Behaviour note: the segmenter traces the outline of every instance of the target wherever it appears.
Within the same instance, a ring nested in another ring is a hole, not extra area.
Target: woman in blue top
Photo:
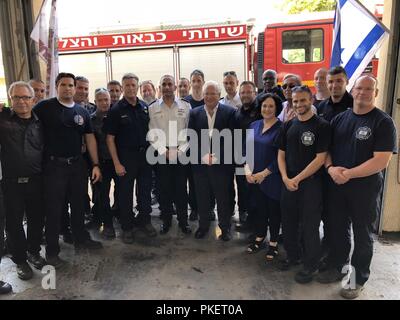
[[[261,114],[263,119],[254,122],[250,125],[250,129],[255,129],[247,137],[246,144],[254,144],[254,160],[251,154],[247,152],[246,159],[245,172],[247,181],[250,185],[252,195],[255,200],[257,209],[255,218],[256,234],[256,238],[247,248],[247,253],[253,253],[259,250],[267,234],[268,226],[270,234],[269,248],[267,252],[267,260],[272,260],[278,253],[278,239],[281,219],[280,210],[280,191],[282,187],[282,182],[277,163],[278,148],[276,142],[280,132],[282,123],[277,117],[282,110],[282,101],[278,96],[271,94],[265,94],[260,97]]]

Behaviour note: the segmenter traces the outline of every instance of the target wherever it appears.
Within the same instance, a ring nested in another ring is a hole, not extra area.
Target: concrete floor
[[[195,240],[193,235],[186,236],[179,232],[175,220],[174,225],[167,235],[148,238],[140,232],[136,233],[135,243],[131,245],[123,244],[120,239],[103,241],[104,249],[94,252],[76,252],[71,245],[64,244],[60,239],[62,252],[59,256],[68,261],[67,266],[56,272],[56,290],[43,290],[41,284],[43,275],[38,271],[34,270],[34,278],[29,281],[23,281],[17,278],[15,266],[9,258],[4,257],[1,266],[1,278],[13,285],[13,294],[0,296],[0,300],[19,299],[156,299],[168,300],[183,299],[205,300],[224,299],[246,299],[253,300],[276,299],[341,299],[339,295],[340,283],[332,285],[322,285],[315,281],[306,285],[297,284],[293,279],[295,271],[282,272],[276,269],[275,263],[267,263],[264,258],[265,250],[255,254],[246,254],[246,234],[233,232],[233,240],[227,243],[217,240],[219,229],[214,222],[207,239]],[[379,239],[375,245],[371,277],[359,299],[400,299],[400,236]],[[160,222],[155,209],[153,222],[158,229]],[[96,231],[92,236],[97,239],[102,239]],[[191,222],[192,229],[197,228],[197,222]]]

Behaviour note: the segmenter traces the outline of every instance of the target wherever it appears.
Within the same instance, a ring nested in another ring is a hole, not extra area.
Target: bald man
[[[351,274],[349,282],[341,290],[340,295],[348,300],[358,297],[370,275],[370,266],[373,254],[373,225],[377,217],[383,183],[382,171],[388,166],[393,153],[397,153],[396,136],[396,131],[392,118],[374,105],[378,91],[376,78],[368,75],[361,77],[356,80],[352,93],[354,99],[353,108],[342,112],[331,121],[332,131],[332,143],[329,155],[325,163],[325,168],[333,182],[329,189],[329,208],[328,212],[330,240],[330,250],[328,260],[328,270],[320,274],[318,280],[323,283],[329,283],[341,280],[348,270],[342,267],[347,267],[351,246],[351,226],[354,236],[354,250],[351,256]]]
[[[320,68],[315,72],[314,77],[314,86],[316,89],[316,93],[313,97],[313,105],[318,108],[318,105],[323,101],[329,98],[330,97],[330,93],[327,84],[327,78],[328,70],[325,68]]]

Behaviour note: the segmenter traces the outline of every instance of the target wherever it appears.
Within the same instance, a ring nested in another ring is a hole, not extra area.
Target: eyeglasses
[[[282,87],[285,91],[287,88],[292,89],[297,86],[295,84],[287,85],[289,84],[285,84],[283,85],[282,86]]]
[[[33,98],[30,96],[13,96],[11,97],[12,101],[17,102],[21,99],[22,100],[25,102],[29,101],[29,100]]]
[[[223,74],[224,77],[228,76],[232,76],[237,77],[237,75],[235,71],[227,71],[223,73]]]

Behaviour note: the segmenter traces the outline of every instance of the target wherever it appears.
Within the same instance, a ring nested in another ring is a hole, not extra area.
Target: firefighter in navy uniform
[[[303,269],[296,274],[295,280],[300,283],[310,282],[317,273],[319,265],[320,253],[320,245],[319,228],[322,208],[321,169],[325,161],[331,139],[331,135],[329,123],[313,113],[312,108],[312,94],[308,86],[297,86],[292,89],[293,95],[293,106],[297,116],[285,124],[281,133],[279,144],[278,163],[284,185],[281,197],[282,225],[284,242],[284,246],[287,253],[287,260],[282,260],[279,268],[286,271],[292,266],[303,262]]]
[[[374,104],[377,93],[377,81],[374,77],[368,75],[359,77],[355,83],[352,93],[354,100],[353,109],[349,109],[335,117],[331,122],[332,132],[332,145],[324,167],[334,182],[330,185],[328,203],[329,201],[329,233],[331,238],[330,251],[328,258],[328,270],[321,273],[317,279],[323,283],[329,283],[341,280],[348,270],[341,270],[348,262],[351,247],[350,226],[351,222],[354,237],[354,250],[351,257],[352,275],[347,286],[343,288],[340,293],[344,298],[351,299],[355,298],[359,295],[370,275],[370,268],[373,252],[373,224],[377,217],[383,183],[383,177],[382,172],[388,165],[393,153],[397,152],[396,139],[396,130],[392,119],[385,113],[377,108]]]
[[[317,114],[321,117],[330,122],[335,116],[353,106],[353,97],[347,92],[346,87],[348,84],[348,79],[347,74],[344,68],[340,66],[332,67],[328,72],[327,77],[327,84],[330,95],[329,98],[319,103],[317,110]]]
[[[59,248],[60,221],[66,198],[71,204],[71,223],[73,239],[75,248],[99,249],[103,247],[100,242],[92,240],[84,225],[84,195],[86,191],[87,179],[87,164],[81,154],[83,138],[92,161],[92,182],[95,183],[101,179],[101,174],[98,161],[96,142],[88,112],[82,107],[76,104],[73,100],[76,85],[75,76],[70,73],[60,73],[56,78],[57,97],[42,101],[34,107],[34,111],[42,123],[44,130],[44,186],[46,223],[45,221],[46,249],[46,257],[47,263],[56,267],[61,267],[64,261],[59,258],[60,246]]]
[[[146,138],[149,128],[149,117],[147,104],[137,98],[137,93],[139,86],[139,79],[134,73],[127,73],[122,77],[123,98],[112,107],[109,112],[105,128],[107,145],[112,158],[117,176],[117,182],[119,193],[118,197],[120,212],[120,217],[121,227],[123,231],[122,240],[125,243],[133,243],[133,227],[137,226],[150,237],[156,236],[157,232],[151,223],[151,167],[146,159],[146,152],[149,144]],[[137,191],[137,206],[139,212],[135,219],[133,213],[133,189],[136,181]]]
[[[317,114],[324,119],[329,122],[337,115],[353,107],[353,97],[346,91],[346,87],[348,84],[348,78],[345,69],[340,66],[335,66],[330,69],[327,74],[327,87],[330,94],[329,98],[319,103],[317,110]],[[322,241],[322,251],[321,264],[320,268],[322,269],[326,267],[326,258],[329,253],[329,247],[328,216],[328,200],[329,186],[332,182],[328,175],[324,170],[322,174],[323,202],[323,208],[321,217],[323,224],[324,235]]]

